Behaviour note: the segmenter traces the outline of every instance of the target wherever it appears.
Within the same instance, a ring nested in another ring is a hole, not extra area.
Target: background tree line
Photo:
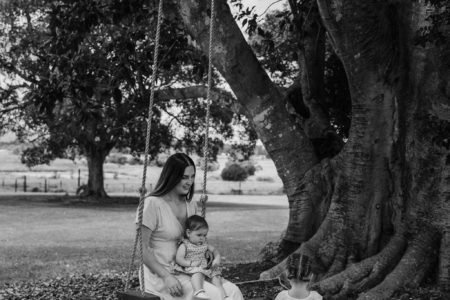
[[[1,12],[2,22],[0,68],[7,78],[1,88],[2,129],[14,130],[20,140],[31,142],[32,146],[23,152],[22,161],[29,166],[46,163],[55,158],[85,156],[88,162],[89,178],[85,194],[104,198],[103,165],[105,158],[113,148],[126,149],[137,156],[143,152],[145,141],[154,47],[154,30],[156,22],[156,9],[147,1],[118,2],[114,1],[11,1]],[[190,42],[183,29],[176,20],[166,20],[162,26],[159,69],[156,84],[158,91],[153,113],[150,157],[169,149],[182,149],[200,154],[203,141],[206,90],[203,84],[207,62],[204,54]],[[251,140],[255,139],[253,131],[236,111],[227,104],[232,96],[223,91],[218,91],[211,111],[214,134],[210,141],[210,155],[213,160],[223,145],[222,140],[233,136],[232,124],[241,122],[245,127]]]

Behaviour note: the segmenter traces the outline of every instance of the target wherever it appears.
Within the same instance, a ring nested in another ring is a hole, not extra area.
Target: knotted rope
[[[201,214],[204,218],[206,214],[206,203],[208,199],[206,187],[207,187],[207,179],[208,163],[209,147],[208,147],[210,119],[211,93],[213,83],[212,72],[213,43],[214,26],[215,12],[215,0],[211,0],[211,4],[210,29],[209,40],[208,71],[207,94],[207,103],[206,108],[205,127],[204,139],[203,154],[204,162],[203,183],[202,194],[200,198],[201,208]]]
[[[155,45],[151,81],[151,90],[148,110],[148,114],[146,135],[144,157],[144,163],[141,188],[140,189],[140,195],[138,209],[138,222],[136,230],[136,234],[133,248],[131,261],[129,267],[125,286],[125,290],[127,290],[131,275],[136,254],[137,245],[139,244],[140,268],[140,290],[143,296],[145,289],[144,271],[143,252],[142,227],[145,193],[146,195],[146,183],[147,171],[150,143],[151,127],[151,123],[153,115],[153,110],[156,76],[157,76],[158,62],[161,28],[163,13],[162,11],[163,7],[163,0],[160,0],[158,6],[157,25],[155,41]]]

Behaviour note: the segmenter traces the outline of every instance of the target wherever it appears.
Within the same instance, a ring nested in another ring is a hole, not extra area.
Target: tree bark
[[[443,49],[416,46],[414,40],[415,34],[424,21],[425,4],[421,1],[386,3],[375,1],[361,3],[346,1],[318,1],[324,22],[346,69],[348,76],[352,98],[352,123],[349,139],[342,152],[334,161],[342,168],[337,177],[338,185],[327,215],[320,228],[310,240],[302,245],[301,252],[316,259],[316,263],[322,267],[322,278],[330,278],[351,272],[347,268],[355,261],[366,261],[386,249],[389,242],[407,226],[407,245],[404,253],[399,249],[391,254],[390,269],[376,268],[382,274],[369,281],[353,278],[351,284],[340,281],[339,289],[329,289],[319,283],[322,292],[332,298],[337,298],[371,288],[368,292],[360,295],[360,299],[389,299],[396,290],[406,283],[416,285],[420,283],[434,264],[442,230],[441,224],[446,217],[434,215],[437,207],[449,207],[444,202],[442,181],[447,175],[445,160],[449,150],[435,142],[446,138],[435,127],[449,128],[448,108],[443,105],[449,98],[439,86],[448,82],[448,70],[441,66],[448,66],[448,58],[442,56]],[[366,29],[359,32],[354,30],[355,26]]]
[[[107,153],[104,152],[103,149],[93,149],[86,154],[88,165],[88,181],[86,189],[82,195],[96,198],[100,199],[105,198],[109,198],[104,188],[104,177],[103,166]]]
[[[302,97],[296,101],[302,101],[308,109],[309,117],[301,118],[306,133],[309,138],[322,138],[325,134],[325,132],[331,130],[330,125],[330,121],[321,106],[324,102],[324,78],[325,44],[325,29],[321,23],[316,1],[310,1],[309,8],[305,13],[298,9],[296,1],[290,1],[291,11],[293,11],[296,37],[296,42],[298,45],[298,55],[299,71],[300,75],[297,79],[300,84]]]
[[[253,123],[255,129],[269,154],[275,163],[278,174],[284,184],[290,207],[299,206],[311,206],[311,201],[321,203],[322,199],[308,199],[306,204],[300,204],[303,200],[302,196],[311,191],[305,191],[306,186],[298,186],[307,171],[311,169],[318,161],[311,142],[304,130],[286,110],[286,98],[271,80],[260,64],[235,22],[226,1],[221,0],[216,3],[216,15],[215,26],[216,30],[213,43],[213,61],[214,65],[230,86],[239,101],[244,108],[245,114]],[[210,17],[208,12],[209,6],[208,1],[182,0],[178,1],[180,14],[189,32],[198,43],[206,54],[209,48],[209,27]],[[295,221],[303,218],[291,211],[289,223],[284,240],[293,242],[297,246],[303,241],[310,237],[302,231],[309,231],[301,227],[302,223]],[[309,212],[305,211],[305,216]]]
[[[104,188],[104,176],[103,165],[106,157],[117,142],[113,141],[106,141],[101,139],[102,136],[105,140],[105,135],[100,134],[97,127],[99,122],[91,115],[91,119],[85,122],[85,127],[82,135],[79,136],[78,144],[81,146],[87,159],[88,167],[88,183],[84,186],[80,195],[84,197],[91,197],[97,200],[105,199],[109,198]]]
[[[317,0],[319,12],[335,49],[346,70],[352,99],[352,122],[347,143],[337,156],[319,161],[312,151],[312,147],[304,128],[296,124],[283,105],[285,100],[264,72],[240,33],[224,1],[219,2],[217,10],[217,33],[214,45],[214,64],[224,77],[254,123],[260,138],[273,159],[286,190],[290,206],[290,218],[285,240],[301,246],[295,251],[312,258],[313,271],[319,275],[315,287],[329,299],[345,299],[350,295],[359,295],[359,299],[388,299],[405,284],[417,285],[431,273],[439,255],[439,278],[442,283],[449,283],[449,223],[450,109],[450,44],[418,46],[414,38],[420,27],[427,24],[426,17],[433,9],[423,1],[367,1]],[[190,32],[206,53],[208,47],[208,8],[205,1],[178,1],[182,17]],[[274,277],[284,271],[284,261],[261,276]]]

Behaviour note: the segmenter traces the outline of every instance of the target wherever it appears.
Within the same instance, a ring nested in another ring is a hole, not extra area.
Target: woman
[[[153,192],[145,199],[142,226],[143,251],[145,290],[158,296],[165,300],[191,300],[193,293],[190,277],[184,274],[174,274],[173,269],[178,242],[182,238],[184,231],[184,225],[187,218],[197,212],[196,206],[192,200],[194,189],[195,165],[190,157],[182,153],[177,153],[169,157],[163,168],[159,179]],[[227,295],[234,300],[243,300],[243,296],[237,286],[228,281],[224,280],[224,288]],[[204,288],[211,300],[222,300],[223,297],[217,287],[205,281]]]

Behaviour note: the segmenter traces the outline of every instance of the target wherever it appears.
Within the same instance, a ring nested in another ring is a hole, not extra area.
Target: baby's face
[[[202,228],[193,231],[187,230],[187,235],[189,239],[190,242],[196,245],[200,245],[205,244],[208,231],[208,229],[206,228]]]

